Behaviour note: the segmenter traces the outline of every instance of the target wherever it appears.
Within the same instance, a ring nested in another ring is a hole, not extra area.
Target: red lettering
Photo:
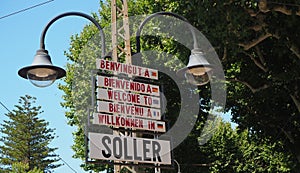
[[[152,90],[150,85],[148,83],[147,88],[147,93],[152,93]]]
[[[121,119],[121,125],[124,126],[125,126],[126,121],[125,120],[122,116]]]
[[[114,105],[111,103],[109,103],[109,112],[114,112]]]
[[[125,113],[125,106],[123,105],[118,105],[120,109],[120,112],[117,112],[119,113],[122,112],[120,113]]]
[[[132,72],[135,76],[137,73],[137,67],[135,66],[133,66],[133,72]]]
[[[148,117],[152,117],[151,109],[148,108],[147,115]]]
[[[155,123],[152,121],[148,121],[148,129],[155,129]]]
[[[109,84],[109,78],[106,78],[105,76],[104,81],[104,86],[108,86]]]
[[[129,127],[130,127],[130,119],[128,118],[126,118],[126,126]]]
[[[143,120],[139,120],[139,127],[142,128],[143,128],[144,122],[143,124]]]
[[[120,122],[120,117],[116,117],[116,126],[119,126],[120,125],[119,120]]]
[[[146,77],[150,77],[148,69],[146,69],[144,75]]]
[[[101,59],[100,62],[100,69],[105,69],[105,61]]]
[[[116,65],[116,71],[121,71],[120,68],[120,63],[118,63],[114,64]]]
[[[100,114],[98,114],[99,123],[101,124],[105,124],[104,121],[105,123],[104,119],[105,121],[105,116]]]
[[[123,71],[124,73],[128,73],[127,70],[127,65],[125,64],[123,64]]]
[[[134,119],[130,119],[130,125],[131,127],[135,127],[135,123]]]
[[[142,70],[142,68],[140,67],[138,67],[138,75],[141,76]]]
[[[108,96],[109,99],[112,100],[113,91],[111,90],[107,90]]]
[[[132,66],[130,64],[128,67],[128,74],[131,74],[132,72]]]
[[[110,66],[109,61],[104,62],[106,63],[106,65],[105,69],[109,70],[109,64]]]

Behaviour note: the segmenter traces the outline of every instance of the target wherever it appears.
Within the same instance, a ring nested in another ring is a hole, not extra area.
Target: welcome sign
[[[139,130],[140,133],[146,132],[156,134],[166,132],[166,123],[162,120],[161,109],[160,86],[158,85],[150,84],[144,81],[142,82],[136,81],[129,79],[124,79],[113,76],[98,75],[96,78],[96,86],[97,112],[94,113],[92,123],[96,125],[106,126],[114,128],[114,130],[122,128],[132,132]],[[171,165],[170,141],[166,140],[162,140],[145,138],[136,138],[128,136],[122,136],[90,132],[89,133],[89,158],[94,159],[132,162],[135,163],[149,163],[159,165]],[[96,62],[97,69],[113,72],[113,74],[125,74],[129,77],[134,76],[157,80],[158,78],[158,71],[153,69],[99,59]]]

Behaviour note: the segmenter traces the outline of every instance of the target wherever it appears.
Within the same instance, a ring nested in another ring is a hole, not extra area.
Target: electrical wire
[[[27,8],[14,12],[4,16],[0,17],[0,19],[2,19],[15,15],[19,13],[24,12],[37,7],[44,5],[53,1],[55,0],[49,0],[44,2],[43,2]],[[53,152],[65,165],[75,173],[77,173],[77,171],[70,166],[66,161],[53,151]],[[11,113],[11,111],[0,101],[1,106],[7,110],[7,111]]]
[[[0,19],[3,19],[17,14],[31,9],[38,7],[51,2],[55,0],[49,0],[45,2],[43,2],[41,3],[27,8],[14,12],[4,16],[0,17]]]
[[[62,162],[68,167],[70,168],[68,169],[70,169],[75,173],[76,173],[78,172],[74,169],[64,160],[58,155],[53,151],[54,154],[60,159],[61,159]]]
[[[65,165],[75,173],[77,173],[77,171],[70,166],[66,161],[53,151],[53,152]],[[0,105],[4,108],[9,112],[12,113],[7,107],[5,104],[0,101]]]
[[[7,110],[7,111],[11,113],[11,111],[0,101],[1,106]]]

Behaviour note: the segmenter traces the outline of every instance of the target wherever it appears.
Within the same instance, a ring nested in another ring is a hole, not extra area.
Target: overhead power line
[[[54,154],[59,158],[60,158],[63,163],[70,169],[75,173],[76,173],[78,172],[74,169],[64,160],[58,155],[53,151]]]
[[[8,18],[6,17],[12,16],[25,11],[38,7],[51,2],[55,0],[48,0],[48,1],[40,3],[30,7],[17,11],[1,17],[0,18],[1,19]]]
[[[4,104],[0,101],[1,106],[7,110],[9,112],[11,112]]]

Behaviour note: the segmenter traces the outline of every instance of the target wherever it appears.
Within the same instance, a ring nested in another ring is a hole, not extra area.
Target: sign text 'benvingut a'
[[[110,61],[102,59],[97,59],[96,62],[96,68],[98,69],[111,71],[115,72],[122,73],[132,76],[142,77],[152,79],[158,79],[158,71],[154,69],[147,68],[133,65],[129,64],[119,63],[121,62]]]
[[[164,132],[166,131],[165,122],[163,121],[152,120],[148,119],[144,119],[133,117],[124,116],[112,115],[100,113],[94,113],[93,116],[93,124],[105,125],[114,127],[119,128],[119,127],[135,129],[136,130],[144,130],[158,132]]]
[[[93,159],[98,159],[120,161],[126,161],[146,163],[161,164],[167,165],[171,164],[170,141],[154,139],[139,138],[135,138],[126,136],[120,136],[112,135],[97,133],[89,133],[89,142],[90,146],[89,151],[90,149],[89,157]]]
[[[161,121],[160,86],[141,82],[138,82],[131,79],[123,79],[116,77],[110,77],[101,75],[97,77],[97,113],[93,113],[93,124],[103,125],[118,128],[124,128],[134,130],[141,130],[157,132],[166,132],[166,126],[164,121]],[[89,132],[88,136],[89,140],[89,158],[94,159],[132,162],[135,163],[147,163],[159,165],[171,165],[171,150],[170,141],[154,139],[132,137]],[[158,80],[158,71],[153,69],[101,59],[97,59],[96,63],[97,69],[114,72],[114,74],[126,74],[130,77],[139,77]]]

